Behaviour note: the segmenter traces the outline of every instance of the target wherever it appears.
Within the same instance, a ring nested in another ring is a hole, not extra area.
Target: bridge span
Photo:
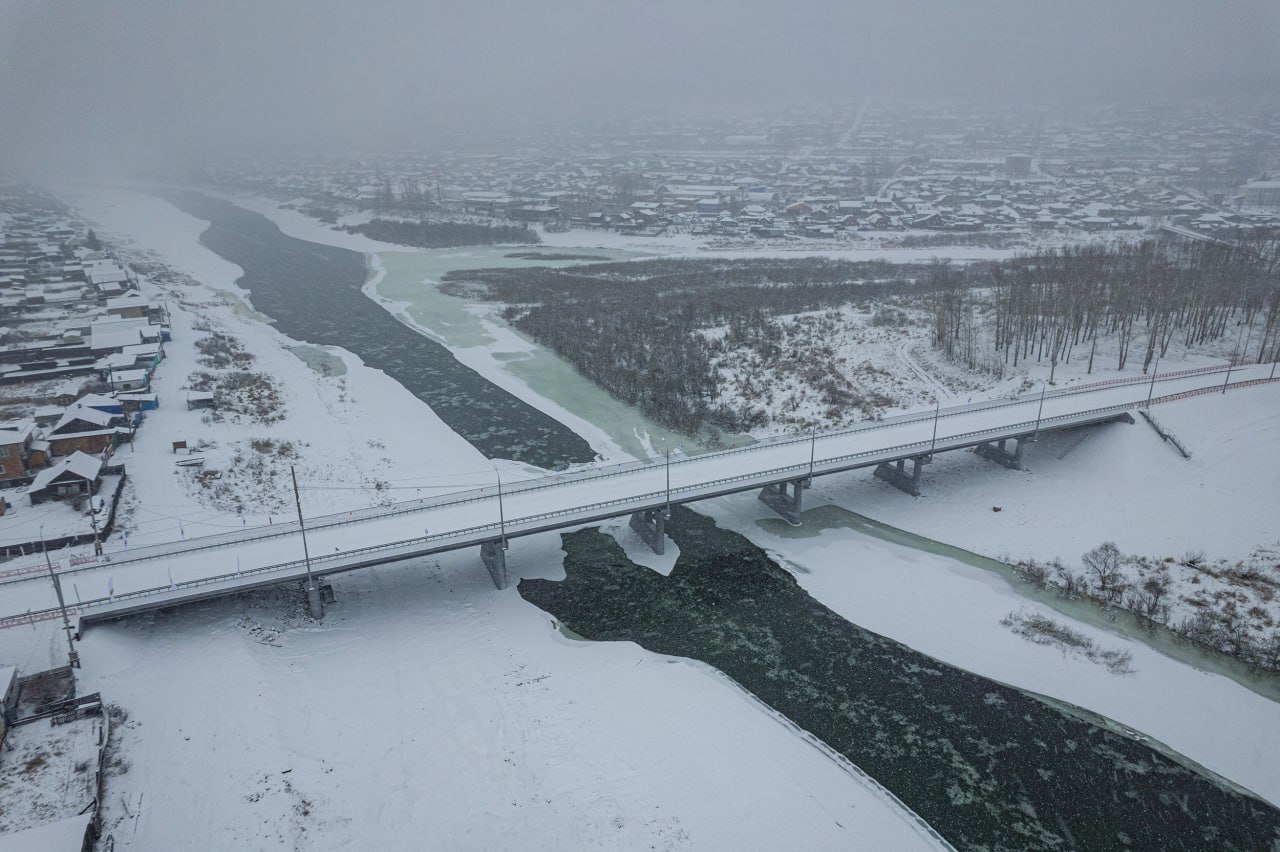
[[[308,566],[298,523],[282,524],[109,554],[96,563],[64,568],[56,573],[71,616],[84,625],[154,609],[476,546],[499,589],[507,585],[505,553],[510,539],[624,516],[649,545],[661,553],[665,515],[670,506],[746,491],[760,491],[760,499],[791,522],[798,524],[803,492],[813,478],[864,468],[909,493],[919,493],[921,469],[935,454],[967,448],[1005,467],[1020,468],[1026,443],[1042,433],[1133,418],[1130,411],[1198,394],[1217,393],[1277,381],[1275,364],[1185,370],[1153,377],[1131,377],[1001,399],[910,413],[843,429],[774,437],[746,447],[653,461],[597,466],[365,510],[306,519],[305,539],[310,555]],[[60,617],[54,587],[47,573],[35,571],[0,578],[0,628]],[[321,609],[317,583],[308,584],[313,612]]]

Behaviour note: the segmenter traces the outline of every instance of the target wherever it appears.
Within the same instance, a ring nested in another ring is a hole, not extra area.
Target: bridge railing
[[[322,575],[369,565],[375,555],[404,550],[403,559],[450,549],[447,542],[460,540],[457,548],[495,540],[504,535],[520,535],[543,527],[546,522],[571,516],[598,518],[603,511],[617,510],[618,514],[670,500],[674,503],[688,502],[750,480],[749,488],[811,473],[824,474],[901,458],[959,448],[989,439],[1024,435],[1076,422],[1095,421],[1143,405],[1145,401],[1129,402],[949,435],[939,440],[919,441],[828,457],[809,463],[798,463],[675,487],[669,490],[645,492],[511,519],[507,524],[491,523],[318,556],[310,560],[313,573]],[[246,579],[281,573],[283,582],[301,575],[307,564],[305,560],[293,560],[83,601],[67,609],[91,615],[95,608],[115,607],[121,603],[226,583],[241,587]],[[48,609],[24,613],[0,619],[0,628],[56,617],[58,610]],[[1152,399],[1155,403],[1214,391],[1208,386]],[[1277,379],[1258,379],[1241,382],[1241,386],[1270,383]]]
[[[185,541],[139,547],[133,550],[108,553],[100,562],[67,568],[58,573],[69,574],[98,569],[105,564],[118,565],[295,534],[299,531],[298,523],[294,521],[200,537]],[[670,459],[671,466],[696,464],[770,448],[795,445],[877,431],[909,423],[929,421],[935,418],[934,412],[923,411],[903,414],[832,430],[787,433],[763,439],[751,445],[695,455],[683,455]],[[319,529],[491,499],[498,490],[492,486],[453,492],[381,506],[316,516],[307,520],[308,528]],[[502,483],[502,491],[507,494],[523,493],[577,483],[616,477],[652,467],[658,459],[620,463]],[[944,418],[980,411],[992,411],[1036,402],[1041,396],[1033,393],[1003,400],[990,400],[938,409],[936,417]],[[1152,383],[1152,376],[1134,376],[1081,387],[1056,389],[1045,394],[1046,399],[1104,391],[1118,385]],[[1232,367],[1205,367],[1156,375],[1155,384],[1189,376],[1227,373]],[[24,575],[0,577],[0,585],[30,579]]]

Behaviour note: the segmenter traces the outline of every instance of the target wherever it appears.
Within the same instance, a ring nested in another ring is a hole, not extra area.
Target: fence
[[[91,532],[48,539],[5,545],[0,549],[0,553],[7,559],[17,555],[27,555],[78,546],[104,540],[110,535],[113,529],[119,502],[127,477],[123,466],[118,466],[119,479],[113,493],[109,513],[106,521],[96,534]],[[48,569],[44,566],[33,566],[32,570],[16,569],[0,573],[0,583],[4,582],[3,578]],[[116,472],[116,468],[108,468],[104,471]]]

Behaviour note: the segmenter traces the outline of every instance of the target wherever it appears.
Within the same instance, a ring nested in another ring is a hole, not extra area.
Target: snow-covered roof
[[[24,443],[31,434],[34,428],[34,422],[27,420],[21,420],[0,424],[0,445],[8,445]]]
[[[126,346],[137,345],[142,342],[142,331],[138,328],[127,328],[115,330],[101,330],[94,326],[91,333],[90,346],[91,350],[101,350],[122,348]]]
[[[76,852],[84,847],[85,835],[93,814],[82,814],[43,824],[3,835],[0,839],[0,848],[5,852]]]
[[[103,427],[107,427],[116,415],[98,409],[80,405],[68,407],[51,431],[56,434],[61,428],[76,420],[80,420]]]
[[[78,477],[90,481],[96,479],[102,467],[101,460],[77,450],[71,455],[61,460],[37,474],[28,489],[28,493],[41,491],[57,478],[62,475],[69,472]]]

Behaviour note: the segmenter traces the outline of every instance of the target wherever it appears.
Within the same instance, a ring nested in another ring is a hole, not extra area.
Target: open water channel
[[[566,580],[520,582],[520,593],[586,640],[633,641],[653,651],[698,659],[711,664],[873,776],[956,846],[967,849],[1280,849],[1280,810],[1170,754],[1153,748],[1098,719],[950,666],[850,623],[809,596],[783,568],[747,539],[690,510],[678,508],[667,529],[681,553],[669,577],[633,564],[613,539],[592,529],[564,535]],[[486,455],[517,459],[544,467],[592,459],[587,441],[458,362],[448,349],[400,322],[362,293],[368,270],[359,253],[290,238],[259,214],[194,192],[165,194],[184,211],[213,223],[201,242],[241,268],[255,309],[275,319],[282,333],[309,344],[342,346],[397,379]],[[414,320],[428,329],[432,318],[424,315]]]

